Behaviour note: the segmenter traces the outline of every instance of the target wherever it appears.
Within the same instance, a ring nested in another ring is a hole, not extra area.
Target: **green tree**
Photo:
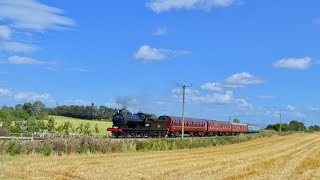
[[[320,131],[320,126],[316,125],[312,126],[310,126],[309,129],[311,131]]]
[[[25,111],[30,115],[32,115],[33,107],[33,106],[30,102],[26,102],[25,104],[24,102],[23,109]]]
[[[65,121],[67,122],[64,122],[63,126],[64,134],[69,135],[70,131],[70,130],[72,127],[72,123],[69,121]]]
[[[86,135],[91,135],[90,125],[91,124],[87,123],[84,125],[83,134]]]
[[[23,110],[23,105],[22,104],[18,104],[15,106],[15,110]]]
[[[23,121],[24,121],[28,119],[29,117],[29,115],[26,111],[22,110],[16,110],[13,112],[14,116],[18,119],[16,120]]]
[[[51,116],[48,120],[47,129],[49,132],[53,132],[53,131],[55,127],[55,119],[52,117]]]
[[[4,127],[8,129],[16,119],[14,115],[13,114],[13,110],[9,109],[0,109],[0,127]]]
[[[55,130],[59,133],[62,134],[62,133],[64,129],[63,123],[62,125],[61,123],[58,127],[57,126]]]
[[[303,123],[295,120],[292,120],[289,124],[289,129],[292,131],[304,131],[305,129],[305,127]]]
[[[82,123],[75,129],[80,133],[78,134],[82,134],[84,130],[84,124]]]
[[[240,120],[236,118],[232,121],[235,123],[240,123]]]
[[[95,133],[98,134],[100,132],[97,122],[95,125]]]

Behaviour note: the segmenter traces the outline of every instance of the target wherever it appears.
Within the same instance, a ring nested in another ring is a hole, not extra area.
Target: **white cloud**
[[[223,93],[214,93],[203,95],[202,96],[198,90],[190,89],[191,88],[185,90],[187,91],[185,92],[186,96],[186,101],[198,104],[220,104],[218,105],[227,104],[232,104],[237,105],[243,107],[248,107],[250,104],[246,101],[247,100],[234,98],[233,93],[233,91],[227,91]],[[173,95],[173,98],[181,100],[182,98],[182,89],[180,88],[176,88],[171,91]]]
[[[20,100],[33,101],[51,101],[49,102],[53,101],[53,100],[50,94],[48,93],[41,94],[33,92],[20,92],[14,95],[14,99],[20,101]]]
[[[225,94],[223,94],[213,93],[213,94],[201,97],[201,100],[206,103],[220,104],[224,104],[231,103],[231,102],[233,98],[233,92],[231,91],[226,91]]]
[[[315,18],[317,19],[313,19],[313,24],[318,25],[320,25],[320,18]]]
[[[201,89],[211,91],[222,91],[223,89],[222,85],[223,86],[221,83],[214,82],[212,83],[209,82],[201,86]]]
[[[148,45],[144,45],[140,47],[138,51],[134,53],[133,57],[135,58],[133,59],[139,60],[146,63],[156,61],[163,60],[168,58],[178,56],[176,55],[181,55],[191,53],[187,51],[179,51],[167,49],[161,49],[153,48]]]
[[[311,105],[308,109],[308,111],[314,112],[318,112],[319,110],[319,108],[312,106]]]
[[[158,13],[169,11],[173,9],[186,9],[184,10],[197,9],[204,10],[208,11],[215,7],[227,7],[232,5],[236,3],[238,1],[234,0],[151,0],[145,5],[149,8],[155,12]]]
[[[264,95],[258,95],[257,98],[264,99],[276,99],[276,96]]]
[[[43,31],[51,29],[63,29],[70,26],[74,25],[74,21],[71,19],[62,15],[63,11],[60,9],[46,5],[35,0],[21,0],[17,1],[9,0],[0,0],[0,20],[6,20],[13,24],[11,26],[18,28],[29,29],[37,31]]]
[[[12,92],[8,89],[0,88],[0,96],[11,96]]]
[[[287,108],[285,108],[289,111],[294,111],[295,109],[296,108],[290,105],[287,105]]]
[[[0,40],[9,40],[11,37],[11,30],[8,26],[2,25],[0,27]]]
[[[225,88],[237,88],[244,87],[248,85],[260,84],[264,83],[264,81],[254,76],[249,73],[245,72],[240,72],[242,73],[237,73],[232,75],[222,82],[209,82],[201,86],[202,91],[203,90],[214,91],[221,91]]]
[[[32,52],[36,50],[37,49],[36,46],[28,44],[18,42],[10,41],[3,41],[5,42],[0,42],[0,51],[18,52]]]
[[[152,48],[148,45],[144,45],[139,48],[139,50],[135,53],[134,54],[134,58],[139,60],[143,60],[147,62],[149,61],[162,60],[166,58],[166,54],[162,51],[160,49]]]
[[[84,68],[75,67],[72,67],[67,69],[69,71],[81,72],[86,73],[84,72],[89,72],[89,70]]]
[[[312,59],[310,57],[307,57],[303,58],[292,58],[282,59],[272,64],[276,68],[283,68],[299,70],[305,70],[309,68],[312,64]]]
[[[16,56],[12,56],[8,58],[8,62],[11,64],[22,64],[37,65],[46,64],[46,62],[37,60],[32,58],[24,57]]]
[[[152,34],[155,36],[162,36],[167,34],[167,28],[163,27],[158,27],[160,28],[157,28],[155,32]]]
[[[242,87],[246,85],[257,84],[262,84],[263,82],[262,80],[256,77],[255,77],[249,73],[245,72],[240,72],[242,73],[238,73],[234,74],[225,80],[225,83],[228,85],[238,87]]]

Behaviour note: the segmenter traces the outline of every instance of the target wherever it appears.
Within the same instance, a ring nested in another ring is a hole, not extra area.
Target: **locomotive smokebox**
[[[141,115],[133,114],[134,115],[128,114],[118,113],[113,116],[113,125],[118,127],[129,128],[143,127],[144,125],[144,119]]]

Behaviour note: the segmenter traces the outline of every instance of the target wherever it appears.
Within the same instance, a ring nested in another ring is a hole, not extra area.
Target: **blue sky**
[[[114,1],[79,1],[25,0],[18,1],[0,0],[0,105],[12,106],[18,103],[40,100],[50,107],[65,104],[89,105],[92,101],[97,105],[105,105],[111,107],[127,106],[132,112],[143,111],[150,113],[176,115],[181,115],[181,89],[176,84],[192,85],[186,92],[186,116],[212,119],[227,120],[231,116],[243,122],[265,125],[278,122],[280,113],[284,113],[283,122],[289,122],[293,119],[305,121],[307,125],[319,124],[320,107],[319,98],[320,87],[317,81],[320,74],[320,57],[319,53],[320,31],[320,1],[312,0],[307,2],[300,0],[291,1],[217,0],[166,0]]]

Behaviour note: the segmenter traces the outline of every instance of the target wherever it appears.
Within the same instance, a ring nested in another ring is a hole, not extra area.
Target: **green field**
[[[63,123],[68,121],[72,123],[74,127],[78,127],[81,123],[85,124],[88,123],[90,124],[90,128],[92,132],[93,135],[104,135],[111,134],[107,131],[107,127],[108,128],[112,126],[112,122],[108,121],[89,120],[86,120],[74,118],[59,116],[49,116],[54,118],[56,123],[55,127],[56,127],[63,124]],[[98,126],[100,132],[98,134],[94,132],[95,126],[97,123],[98,125]]]

